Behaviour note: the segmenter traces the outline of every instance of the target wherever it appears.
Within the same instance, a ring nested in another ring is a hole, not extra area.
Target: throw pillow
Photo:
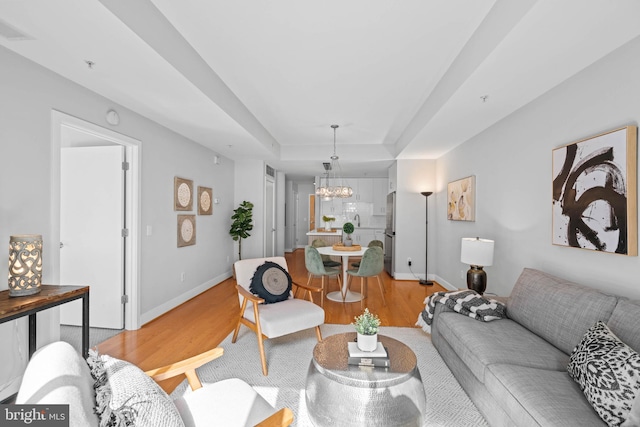
[[[292,286],[292,280],[290,275],[283,267],[276,263],[267,261],[256,269],[250,285],[249,290],[253,293],[264,299],[267,304],[283,301],[289,298]]]
[[[100,355],[91,349],[87,360],[92,374],[96,381],[94,385],[96,393],[96,412],[100,418],[100,427],[114,426],[159,427],[184,427],[184,424],[172,400],[157,383],[136,366],[128,362],[105,355]]]
[[[610,426],[619,426],[628,416],[632,408],[634,400],[640,391],[640,355],[621,341],[610,330],[604,322],[600,321],[586,332],[582,340],[571,354],[567,372],[578,384],[588,400],[602,419]]]
[[[636,427],[640,426],[640,394],[639,392],[633,402],[632,408],[627,417],[624,423],[622,423],[620,427]]]

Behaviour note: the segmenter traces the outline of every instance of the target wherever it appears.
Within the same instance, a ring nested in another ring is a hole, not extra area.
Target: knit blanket
[[[460,290],[456,291],[437,292],[425,299],[425,308],[418,317],[416,325],[421,327],[426,333],[431,333],[431,326],[437,302],[442,304],[456,312],[474,319],[485,322],[506,317],[506,306],[502,303],[496,300],[487,298],[479,294],[473,290]]]

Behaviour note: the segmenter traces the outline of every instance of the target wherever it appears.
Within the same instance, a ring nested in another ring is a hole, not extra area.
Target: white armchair
[[[252,278],[258,267],[268,261],[274,262],[288,271],[287,264],[284,257],[241,259],[234,264],[237,287],[241,309],[239,320],[233,336],[232,342],[236,342],[241,325],[245,325],[256,333],[259,347],[263,374],[268,376],[268,371],[264,347],[264,338],[275,338],[311,328],[315,328],[318,341],[322,341],[321,332],[319,326],[324,323],[325,315],[324,310],[313,302],[313,294],[322,292],[322,288],[295,283],[299,290],[304,290],[303,298],[309,295],[309,300],[294,298],[292,295],[284,301],[270,304],[265,304],[263,299],[255,295],[249,290]]]
[[[34,354],[26,368],[16,400],[16,404],[68,404],[69,427],[96,427],[118,420],[128,419],[132,425],[139,427],[180,426],[188,427],[213,425],[242,427],[251,426],[269,427],[290,425],[293,420],[293,413],[289,408],[275,409],[247,383],[237,378],[231,378],[202,386],[195,369],[223,355],[223,348],[216,348],[196,356],[145,373],[133,364],[105,355],[91,356],[86,362],[69,343],[58,341],[45,346]],[[192,390],[174,401],[154,382],[183,374],[187,377]]]

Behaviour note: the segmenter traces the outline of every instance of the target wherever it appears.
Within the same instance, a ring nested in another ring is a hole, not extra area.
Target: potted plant
[[[374,351],[377,347],[377,335],[380,324],[380,320],[378,316],[369,312],[368,308],[365,308],[364,312],[360,315],[355,317],[355,321],[351,324],[355,327],[357,334],[357,345],[360,350],[365,351]]]
[[[234,241],[239,241],[238,251],[239,259],[241,259],[241,240],[250,236],[249,231],[251,231],[253,227],[252,218],[252,209],[254,205],[250,202],[244,200],[234,212],[231,218],[233,221],[229,232]]]
[[[335,221],[336,218],[334,217],[323,215],[322,219],[325,223],[325,230],[327,231],[331,231],[331,222]],[[327,225],[328,223],[328,227]]]
[[[343,239],[343,242],[344,246],[351,247],[353,243],[351,236],[355,229],[354,225],[350,222],[346,222],[343,226],[343,232],[347,235],[346,239]]]

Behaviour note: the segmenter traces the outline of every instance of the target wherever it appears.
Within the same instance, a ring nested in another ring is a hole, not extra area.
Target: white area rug
[[[204,383],[235,377],[240,378],[250,384],[276,408],[289,407],[294,412],[295,420],[293,425],[301,427],[312,426],[307,414],[304,391],[307,372],[312,356],[313,349],[317,341],[313,329],[288,336],[264,341],[269,373],[265,378],[262,374],[256,336],[252,331],[242,326],[237,342],[232,344],[230,335],[220,345],[224,350],[224,355],[199,369],[198,374]],[[419,370],[425,387],[426,403],[425,426],[487,426],[486,422],[453,376],[437,351],[432,345],[430,336],[417,328],[382,327],[379,333],[403,342],[413,350],[417,357]],[[326,324],[321,327],[323,337],[345,332],[353,332],[353,327],[349,325],[334,325]],[[185,393],[187,387],[186,380],[171,394],[174,398]]]

